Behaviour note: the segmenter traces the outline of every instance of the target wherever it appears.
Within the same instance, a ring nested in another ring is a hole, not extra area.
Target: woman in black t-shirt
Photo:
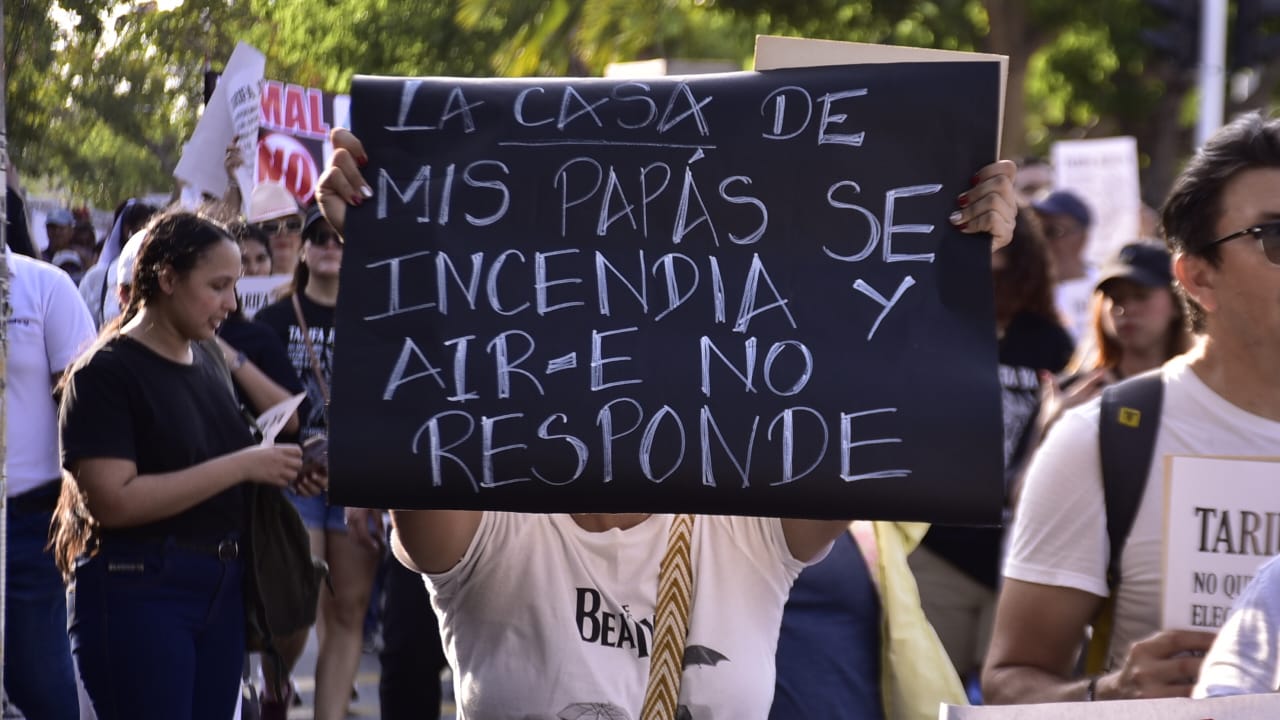
[[[363,623],[380,554],[348,533],[341,506],[329,506],[325,497],[305,497],[289,494],[309,530],[312,554],[327,561],[334,592],[321,592],[317,618],[318,653],[316,674],[315,717],[319,720],[339,720],[346,717],[363,644]],[[303,245],[293,284],[282,299],[260,310],[254,319],[272,329],[285,344],[296,373],[309,398],[300,411],[304,446],[314,438],[325,436],[328,429],[327,406],[333,354],[335,309],[339,293],[338,279],[343,253],[343,239],[314,207],[309,210],[302,232]],[[267,703],[281,699],[263,695]],[[285,657],[286,667],[297,658]]]
[[[240,274],[240,250],[223,228],[193,213],[172,210],[153,219],[135,265],[131,299],[120,319],[105,328],[97,344],[77,361],[68,377],[61,413],[63,464],[76,482],[66,483],[54,539],[57,558],[73,582],[68,627],[81,676],[99,720],[152,718],[225,720],[234,710],[244,654],[243,563],[239,543],[244,524],[243,483],[254,482],[286,487],[301,470],[301,450],[295,445],[257,447],[211,352],[203,347],[235,305],[235,282]]]

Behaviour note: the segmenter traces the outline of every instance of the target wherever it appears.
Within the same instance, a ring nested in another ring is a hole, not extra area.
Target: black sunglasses
[[[279,234],[286,231],[292,233],[301,232],[303,223],[301,219],[295,218],[289,218],[289,219],[266,221],[257,224],[257,227],[269,236]]]
[[[1275,265],[1280,265],[1280,220],[1257,225],[1234,232],[1212,242],[1203,247],[1202,251],[1226,242],[1245,236],[1252,236],[1258,240],[1268,261]]]
[[[344,246],[344,241],[341,235],[332,231],[324,231],[316,233],[306,240],[316,247],[324,247],[331,243],[335,243],[340,248]]]

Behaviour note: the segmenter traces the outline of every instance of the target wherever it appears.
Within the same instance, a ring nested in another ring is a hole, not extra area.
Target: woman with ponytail
[[[68,630],[83,682],[99,719],[227,719],[235,708],[244,653],[243,559],[240,543],[245,526],[244,482],[285,487],[295,481],[301,468],[301,450],[295,445],[257,446],[228,388],[222,359],[205,347],[235,304],[235,282],[240,274],[240,252],[225,229],[195,213],[171,210],[152,219],[135,265],[130,299],[120,318],[106,326],[95,346],[75,363],[66,381],[61,410],[63,464],[73,482],[65,482],[54,537],[56,555],[71,583]]]

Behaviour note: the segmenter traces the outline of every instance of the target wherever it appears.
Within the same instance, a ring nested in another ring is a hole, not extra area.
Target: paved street
[[[380,668],[377,655],[373,653],[366,653],[361,656],[360,666],[356,679],[356,689],[359,697],[352,704],[349,717],[356,718],[380,718],[380,709],[378,699],[378,680]],[[289,714],[290,720],[311,720],[313,713],[312,703],[315,687],[314,669],[316,660],[316,641],[313,633],[295,672],[294,676],[303,701],[303,705],[292,708]],[[451,697],[451,690],[446,686],[446,704],[442,709],[441,720],[453,720],[454,712]]]

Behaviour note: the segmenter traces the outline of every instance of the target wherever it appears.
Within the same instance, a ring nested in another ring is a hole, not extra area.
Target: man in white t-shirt
[[[68,636],[64,585],[51,553],[46,550],[50,522],[60,489],[61,462],[54,388],[66,367],[92,342],[95,333],[89,313],[69,276],[56,266],[5,250],[11,281],[9,299],[13,310],[7,319],[8,331],[7,383],[4,398],[7,413],[5,466],[8,513],[6,532],[8,584],[6,592],[5,687],[9,700],[31,718],[78,718],[77,687]]]
[[[1164,497],[1163,458],[1172,454],[1280,456],[1280,202],[1280,119],[1267,120],[1254,112],[1221,129],[1194,158],[1175,183],[1162,212],[1167,240],[1175,257],[1175,275],[1190,318],[1204,333],[1193,350],[1163,366],[1164,400],[1151,468],[1131,532],[1121,553],[1109,671],[1093,677],[1072,676],[1085,631],[1109,593],[1106,576],[1109,554],[1099,455],[1099,401],[1072,410],[1052,429],[1030,466],[1011,535],[994,633],[982,681],[987,702],[1018,703],[1177,696],[1189,695],[1212,634],[1159,629]]]

